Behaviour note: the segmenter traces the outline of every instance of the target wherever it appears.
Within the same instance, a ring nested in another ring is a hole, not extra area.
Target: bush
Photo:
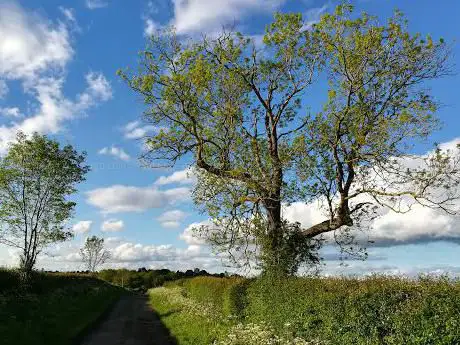
[[[17,271],[0,268],[0,292],[4,292],[9,291],[15,289],[19,286],[19,275]]]
[[[248,288],[253,281],[249,279],[240,279],[228,287],[224,293],[223,298],[223,309],[224,315],[231,316],[239,320],[244,319],[245,315],[245,310],[249,302],[247,292]]]
[[[184,287],[190,297],[202,303],[211,304],[220,312],[228,315],[232,314],[240,303],[236,301],[236,292],[232,292],[232,288],[237,286],[245,280],[242,278],[228,278],[206,277],[196,277],[194,278],[184,279],[180,282],[180,286]]]

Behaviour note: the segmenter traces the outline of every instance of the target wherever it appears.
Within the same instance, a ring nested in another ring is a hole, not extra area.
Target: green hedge
[[[451,282],[445,279],[423,279],[416,281],[394,278],[375,277],[362,280],[344,279],[320,279],[294,278],[283,280],[259,280],[251,284],[247,292],[249,303],[246,311],[249,321],[267,321],[279,331],[288,327],[299,336],[308,339],[320,339],[331,344],[450,344],[460,344],[460,284]]]
[[[320,340],[330,345],[355,344],[359,345],[388,344],[449,345],[460,344],[460,283],[442,279],[434,279],[422,278],[416,281],[405,279],[382,277],[372,277],[364,279],[324,278],[292,278],[280,280],[264,279],[245,280],[240,278],[225,279],[206,277],[185,279],[175,283],[185,288],[189,296],[201,302],[211,303],[218,308],[227,316],[233,315],[245,323],[267,322],[280,334],[289,330],[295,336],[299,336],[307,340]]]
[[[176,283],[176,284],[185,288],[189,296],[202,303],[211,304],[219,311],[227,315],[233,314],[237,308],[236,306],[239,302],[238,294],[233,293],[234,289],[238,290],[240,285],[244,282],[244,278],[228,278],[206,277],[195,277],[197,278],[183,279]]]

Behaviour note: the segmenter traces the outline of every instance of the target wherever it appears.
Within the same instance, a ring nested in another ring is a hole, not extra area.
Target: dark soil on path
[[[105,319],[89,334],[82,340],[81,345],[173,345],[177,344],[173,337],[169,333],[168,329],[163,325],[158,316],[152,309],[148,302],[148,297],[140,295],[131,295],[122,297]]]

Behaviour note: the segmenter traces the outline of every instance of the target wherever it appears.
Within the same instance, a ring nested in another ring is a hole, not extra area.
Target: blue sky
[[[142,149],[141,137],[154,130],[141,122],[142,103],[115,74],[117,68],[136,67],[138,54],[146,45],[146,35],[163,26],[173,24],[180,34],[193,36],[203,32],[211,34],[226,24],[234,23],[240,31],[258,37],[270,20],[274,10],[303,12],[307,21],[316,21],[319,15],[333,9],[336,3],[332,1],[256,0],[190,0],[122,1],[84,0],[8,1],[0,0],[0,153],[4,154],[8,143],[18,129],[45,133],[88,153],[88,162],[92,168],[76,199],[79,204],[72,225],[77,234],[73,241],[49,249],[48,256],[41,259],[38,265],[47,268],[75,269],[82,267],[78,260],[78,248],[88,234],[104,236],[114,254],[111,266],[188,268],[203,267],[212,270],[221,270],[220,263],[201,242],[191,238],[187,229],[194,223],[206,221],[207,217],[197,213],[188,195],[194,179],[186,175],[187,162],[181,162],[174,170],[142,168],[137,159]],[[456,218],[424,210],[402,217],[387,214],[375,227],[375,238],[385,240],[383,244],[369,249],[370,258],[367,262],[352,261],[344,268],[334,259],[337,249],[329,247],[324,250],[327,273],[360,273],[374,271],[406,273],[440,271],[460,272],[459,242],[460,226]],[[453,63],[457,63],[460,55],[458,17],[460,6],[458,1],[444,1],[441,6],[428,0],[416,1],[353,1],[358,11],[366,11],[385,20],[396,7],[406,14],[412,31],[443,38],[453,44]],[[444,124],[443,129],[435,133],[430,140],[450,145],[459,141],[459,74],[430,83],[433,93],[443,105],[438,114]],[[303,204],[295,204],[286,212],[294,219],[307,224],[318,217]],[[17,254],[9,248],[0,247],[0,265],[13,265]],[[312,109],[319,109],[326,93],[318,89],[309,100]],[[424,153],[432,147],[429,142],[415,146],[415,153]],[[436,237],[441,231],[443,240]]]

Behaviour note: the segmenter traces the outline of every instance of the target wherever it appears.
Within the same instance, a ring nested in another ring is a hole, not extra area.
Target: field
[[[73,344],[77,338],[115,302],[123,294],[124,290],[103,281],[86,275],[66,274],[56,274],[36,273],[33,278],[32,283],[27,291],[21,291],[17,274],[12,271],[0,270],[0,332],[2,345],[40,344],[53,345]]]
[[[206,344],[234,345],[255,344],[328,344],[332,345],[355,344],[363,345],[392,344],[447,345],[460,344],[460,283],[441,278],[421,278],[416,280],[382,277],[374,277],[363,279],[327,278],[292,278],[283,280],[200,277],[167,283],[164,287],[149,290],[151,303],[161,316],[163,322],[177,339],[180,345],[191,344],[197,345]]]

